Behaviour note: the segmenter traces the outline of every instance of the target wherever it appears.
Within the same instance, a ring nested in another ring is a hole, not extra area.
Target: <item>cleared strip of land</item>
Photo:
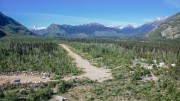
[[[0,75],[0,85],[2,85],[8,82],[13,83],[14,80],[20,79],[20,83],[28,83],[32,82],[32,83],[47,82],[52,80],[47,79],[43,79],[42,76],[36,76],[30,75],[26,76],[22,74],[18,75]]]
[[[89,61],[84,59],[80,56],[72,51],[71,50],[68,46],[64,44],[60,44],[60,46],[64,48],[68,53],[68,55],[74,59],[77,67],[80,68],[82,68],[85,72],[85,73],[77,77],[78,78],[82,78],[86,77],[92,80],[97,80],[99,82],[103,82],[105,80],[112,79],[111,71],[110,69],[98,68],[90,64]]]

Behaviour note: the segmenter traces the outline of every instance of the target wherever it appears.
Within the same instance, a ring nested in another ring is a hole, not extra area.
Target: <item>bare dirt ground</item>
[[[94,94],[90,91],[92,88],[92,86],[78,86],[80,87],[76,87],[72,89],[71,89],[67,92],[62,95],[63,96],[66,98],[68,98],[68,101],[88,101],[87,99],[91,99],[90,98],[95,96],[95,94]],[[96,101],[95,99],[94,101]],[[92,100],[89,100],[90,101]]]
[[[0,75],[0,85],[2,85],[8,82],[12,83],[14,80],[20,79],[20,83],[31,83],[29,82],[33,83],[46,82],[51,81],[48,79],[43,79],[42,76],[34,76],[30,75],[26,76],[22,74],[18,75],[9,75],[11,76],[7,75]]]
[[[77,67],[82,68],[85,72],[85,73],[77,77],[78,78],[88,78],[92,80],[97,80],[99,82],[103,82],[105,80],[112,79],[111,72],[111,70],[110,69],[98,68],[90,64],[89,61],[84,59],[80,56],[72,51],[71,50],[68,46],[64,44],[60,44],[60,46],[62,46],[68,53],[68,55],[74,59]]]

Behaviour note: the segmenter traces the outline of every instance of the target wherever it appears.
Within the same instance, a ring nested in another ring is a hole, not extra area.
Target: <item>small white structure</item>
[[[142,63],[143,62],[147,60],[146,59],[141,58]]]
[[[67,99],[62,96],[57,96],[55,97],[56,101],[65,101]]]
[[[151,65],[149,66],[148,67],[149,70],[153,69],[153,65]]]
[[[71,78],[72,80],[76,80],[78,78],[76,76],[72,76]]]
[[[153,61],[156,65],[157,61],[157,60],[153,60]]]
[[[50,74],[46,72],[41,74],[44,76],[41,78],[45,79],[49,79],[50,78]]]
[[[163,62],[159,63],[159,67],[163,67],[165,64],[166,63]]]
[[[130,71],[130,73],[134,73],[134,71]]]
[[[177,65],[175,64],[171,64],[172,67],[175,67]]]

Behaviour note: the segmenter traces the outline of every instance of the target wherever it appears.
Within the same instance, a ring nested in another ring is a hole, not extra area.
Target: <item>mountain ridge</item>
[[[146,37],[155,38],[162,38],[173,39],[180,38],[180,13],[177,13],[169,17],[163,22],[155,28],[146,34]]]
[[[66,24],[62,25],[56,24],[52,24],[47,27],[38,27],[36,26],[30,30],[25,27],[21,24],[13,19],[7,16],[6,16],[0,12],[0,37],[2,37],[8,35],[36,35],[48,37],[75,37],[79,38],[92,37],[116,37],[129,36],[138,35],[138,37],[142,37],[156,39],[162,39],[166,38],[169,39],[173,39],[180,38],[180,13],[178,13],[169,17],[163,18],[158,18],[148,22],[140,26],[128,25],[124,27],[122,26],[106,26],[102,24],[96,23],[91,23],[73,26],[74,25],[68,25]]]
[[[59,34],[59,36],[64,35],[62,36],[66,35],[75,36],[82,35],[87,37],[92,36],[96,37],[96,36],[100,37],[109,36],[117,37],[124,35],[131,35],[142,34],[151,30],[161,23],[163,21],[159,18],[158,20],[153,20],[150,24],[150,21],[148,24],[148,22],[140,26],[131,25],[123,26],[106,26],[102,24],[96,23],[91,23],[79,25],[76,25],[76,26],[64,24],[65,25],[53,24],[49,25],[46,29],[38,29],[40,30],[35,29],[31,29],[31,31],[39,35],[43,35],[48,36],[48,32],[50,35],[50,36],[54,36],[53,35],[57,37]],[[79,37],[83,37],[81,36],[79,36]]]
[[[21,35],[33,35],[35,34],[31,32],[31,31],[21,24],[13,19],[7,16],[0,12],[0,32],[1,30],[0,36],[11,35],[16,35],[14,34]]]

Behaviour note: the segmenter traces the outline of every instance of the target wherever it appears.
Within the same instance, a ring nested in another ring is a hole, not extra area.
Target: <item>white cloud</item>
[[[175,7],[180,8],[180,0],[160,0],[163,2],[168,5]]]

